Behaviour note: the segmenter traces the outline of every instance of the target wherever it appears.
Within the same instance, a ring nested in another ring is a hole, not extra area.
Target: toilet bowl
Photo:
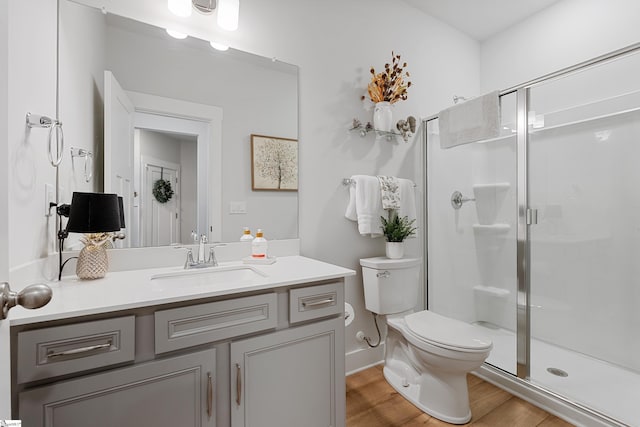
[[[385,342],[385,357],[383,373],[390,385],[404,397],[429,415],[449,423],[463,424],[471,420],[466,374],[482,365],[490,353],[492,342],[475,326],[428,311],[413,312],[413,308],[417,303],[420,259],[392,260],[380,257],[361,259],[365,292],[365,304],[367,309],[386,318],[388,330]]]

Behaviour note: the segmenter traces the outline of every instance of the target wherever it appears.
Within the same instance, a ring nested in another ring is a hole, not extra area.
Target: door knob
[[[5,282],[0,282],[0,319],[6,319],[8,315],[8,311],[13,307],[17,305],[21,305],[25,308],[32,309],[39,308],[47,304],[52,299],[52,291],[50,287],[44,284],[35,284],[28,286],[20,292],[11,291],[9,283]]]

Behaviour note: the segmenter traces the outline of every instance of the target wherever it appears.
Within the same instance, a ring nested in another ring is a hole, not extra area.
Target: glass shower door
[[[530,309],[531,345],[530,380],[567,398],[631,425],[639,425],[640,379],[640,274],[640,81],[637,77],[640,70],[640,55],[631,55],[530,88],[528,161],[529,207],[537,211],[537,224],[530,226]]]
[[[516,186],[516,104],[515,93],[501,97],[502,131],[499,138],[444,149],[440,147],[437,119],[427,122],[427,251],[428,309],[440,314],[478,325],[495,343],[487,362],[512,374],[516,374],[516,301],[517,287],[516,264],[516,229],[517,223]],[[451,199],[455,192],[459,192],[464,202],[456,209]]]

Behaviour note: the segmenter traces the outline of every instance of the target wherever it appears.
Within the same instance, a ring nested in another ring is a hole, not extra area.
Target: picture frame
[[[257,191],[298,191],[298,139],[293,139],[270,136],[251,134],[251,160],[252,190]]]

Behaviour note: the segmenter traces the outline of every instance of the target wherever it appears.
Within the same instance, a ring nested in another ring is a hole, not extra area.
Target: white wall
[[[105,16],[99,10],[84,8],[69,2],[60,2],[60,36],[59,60],[65,71],[59,74],[59,118],[64,123],[66,150],[59,170],[60,196],[61,203],[70,203],[73,191],[103,191],[103,181],[104,97],[104,81],[105,59],[99,52],[104,52],[106,44],[106,29]],[[85,179],[84,168],[84,160],[80,158],[71,158],[69,147],[88,149],[93,155],[93,177],[88,184]],[[71,234],[70,240],[76,240],[79,236]]]
[[[8,30],[9,46],[7,59],[8,69],[8,130],[6,140],[8,147],[9,224],[8,239],[10,243],[9,267],[13,268],[45,257],[53,249],[54,239],[53,233],[55,216],[45,218],[44,188],[46,183],[56,186],[56,170],[50,165],[47,155],[48,129],[28,129],[25,125],[26,112],[56,117],[56,2],[37,0],[9,2],[9,15]]]
[[[9,246],[8,232],[9,228],[8,199],[9,154],[8,144],[0,143],[0,196],[0,281],[7,281],[9,277]],[[0,2],[0,139],[6,140],[8,136],[8,42],[8,27],[9,7],[8,2]],[[10,350],[9,321],[0,321],[0,396],[9,396],[11,384],[10,377]],[[10,399],[2,398],[0,402],[0,419],[9,419],[11,414]]]
[[[507,88],[640,41],[640,26],[637,21],[640,14],[640,2],[633,0],[563,0],[505,31],[494,36],[482,43],[481,50],[481,84],[484,91]]]

